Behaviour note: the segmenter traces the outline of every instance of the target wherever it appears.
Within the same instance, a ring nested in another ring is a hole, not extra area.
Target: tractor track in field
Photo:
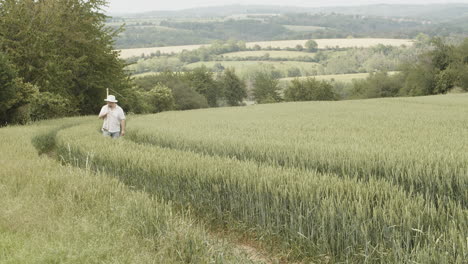
[[[210,234],[214,239],[225,240],[235,248],[235,250],[245,255],[254,263],[270,264],[277,263],[292,263],[281,258],[269,256],[268,252],[261,247],[257,242],[244,236],[242,239],[233,238],[233,235],[226,234],[225,232],[215,232],[211,229]],[[64,162],[58,155],[56,149],[56,139],[57,133],[61,130],[70,128],[76,125],[65,125],[35,136],[32,143],[38,151],[38,155],[47,157],[58,162]],[[47,144],[43,146],[40,146],[36,143],[38,140],[47,138]],[[78,167],[78,165],[70,163],[73,167]],[[201,221],[198,216],[197,218],[200,222]]]

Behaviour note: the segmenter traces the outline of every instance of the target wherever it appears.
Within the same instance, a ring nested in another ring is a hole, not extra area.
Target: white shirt
[[[120,132],[121,128],[120,126],[121,122],[121,121],[126,119],[123,109],[119,106],[117,105],[112,109],[106,105],[104,106],[103,106],[100,112],[99,117],[100,117],[107,113],[107,115],[104,120],[102,128],[103,131],[107,131],[112,133],[119,132]]]

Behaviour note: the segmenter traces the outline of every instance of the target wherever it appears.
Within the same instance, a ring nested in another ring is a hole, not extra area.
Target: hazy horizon
[[[109,5],[106,9],[106,13],[117,14],[134,13],[154,11],[174,11],[194,8],[199,7],[205,7],[231,5],[256,5],[279,6],[317,7],[346,6],[368,5],[379,4],[403,4],[407,5],[418,4],[424,5],[431,4],[449,4],[458,3],[463,4],[468,3],[468,0],[388,0],[384,1],[380,0],[355,0],[351,2],[343,0],[321,0],[310,2],[306,2],[303,0],[291,0],[287,1],[281,0],[258,0],[254,2],[247,0],[197,0],[193,1],[183,0],[175,0],[163,3],[157,3],[145,0],[134,0],[130,3],[126,0],[109,0]]]

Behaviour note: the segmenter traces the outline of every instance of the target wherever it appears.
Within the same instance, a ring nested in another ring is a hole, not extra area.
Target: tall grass
[[[428,201],[433,202],[436,207],[444,206],[448,199],[457,203],[466,209],[468,205],[468,151],[468,134],[466,126],[468,95],[446,95],[441,96],[406,99],[388,99],[336,102],[279,104],[273,105],[261,105],[239,109],[232,108],[212,110],[204,110],[181,113],[165,113],[158,115],[141,117],[134,120],[129,135],[129,139],[141,143],[226,157],[234,157],[240,160],[248,160],[271,165],[296,168],[353,177],[360,180],[381,179],[402,187],[407,192],[420,194]]]
[[[320,262],[330,258],[333,262],[370,263],[463,263],[467,255],[466,235],[468,212],[449,198],[441,208],[436,206],[415,190],[409,191],[398,185],[394,185],[388,180],[368,175],[368,181],[362,181],[356,178],[290,168],[283,168],[227,158],[137,144],[124,140],[119,141],[105,140],[93,131],[94,123],[78,127],[60,131],[57,136],[58,152],[65,161],[76,165],[85,166],[116,175],[126,184],[158,195],[177,204],[189,206],[213,224],[231,226],[243,232],[255,232],[265,243],[289,252],[293,258]]]
[[[33,126],[0,128],[0,225],[0,263],[252,263],[246,255],[230,248],[230,244],[223,240],[215,238],[207,233],[204,227],[195,223],[190,215],[176,213],[169,204],[142,191],[136,191],[105,174],[61,165],[56,161],[44,155],[39,156],[37,152],[45,153],[53,148],[56,132],[65,126],[69,127],[91,119],[66,119],[44,122]]]

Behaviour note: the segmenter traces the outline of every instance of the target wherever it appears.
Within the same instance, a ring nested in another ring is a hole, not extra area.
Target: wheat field
[[[111,146],[93,131],[95,123],[59,131],[57,138],[61,156],[71,162],[101,170],[118,177],[129,185],[138,187],[184,206],[190,206],[212,225],[235,227],[236,232],[247,233],[279,252],[287,252],[292,260],[323,262],[328,259],[334,262],[369,263],[463,263],[467,253],[467,234],[468,168],[466,164],[467,130],[464,121],[468,110],[466,94],[441,96],[333,102],[292,103],[165,113],[132,118],[128,138]]]
[[[0,129],[2,147],[13,151],[1,153],[2,170],[0,180],[1,195],[0,242],[7,251],[0,257],[12,262],[55,259],[57,251],[65,263],[113,262],[114,257],[132,263],[151,258],[169,263],[288,263],[465,263],[468,255],[468,169],[467,162],[468,132],[466,123],[468,94],[451,94],[436,96],[325,102],[286,103],[162,113],[154,115],[129,116],[127,135],[119,140],[103,138],[99,132],[100,122],[94,117],[54,120],[30,126]],[[231,234],[254,243],[273,258],[253,258],[227,239]],[[39,240],[48,232],[47,240]],[[212,233],[225,234],[220,238]]]
[[[0,263],[84,263],[251,263],[266,263],[262,259],[254,258],[232,241],[215,235],[207,230],[204,224],[196,222],[189,211],[176,210],[169,202],[143,191],[124,184],[112,175],[96,171],[91,171],[89,167],[78,168],[72,163],[64,164],[65,158],[55,154],[56,135],[59,131],[76,126],[80,127],[86,123],[95,123],[95,117],[63,119],[42,122],[31,125],[0,128],[0,206]]]

